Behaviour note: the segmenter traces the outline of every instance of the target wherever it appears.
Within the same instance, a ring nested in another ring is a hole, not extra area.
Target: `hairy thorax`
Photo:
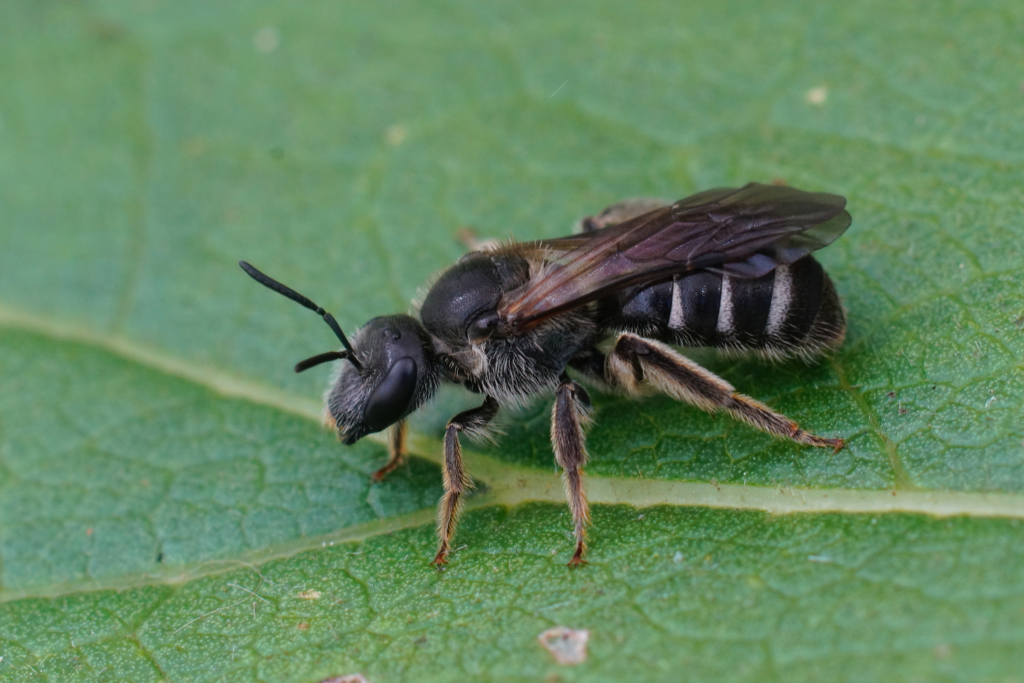
[[[545,320],[527,332],[512,336],[502,336],[496,326],[498,307],[508,294],[526,285],[543,270],[544,264],[519,252],[513,246],[502,250],[469,254],[440,276],[425,297],[420,313],[424,325],[433,338],[436,349],[449,359],[453,378],[463,382],[470,388],[493,397],[503,403],[524,404],[534,395],[552,390],[558,383],[572,357],[597,341],[598,330],[592,308],[588,306]]]
[[[537,395],[550,393],[558,384],[570,360],[576,355],[599,341],[599,329],[586,309],[580,309],[545,321],[524,335],[506,338],[490,339],[480,345],[479,352],[485,359],[476,378],[482,391],[504,403],[524,405]]]

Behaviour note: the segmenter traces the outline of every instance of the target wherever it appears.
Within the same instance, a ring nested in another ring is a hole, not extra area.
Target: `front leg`
[[[439,567],[447,562],[451,541],[462,507],[462,494],[472,486],[472,481],[464,469],[458,433],[465,431],[480,434],[498,412],[499,403],[489,395],[480,407],[462,412],[451,419],[447,425],[444,442],[443,481],[445,492],[439,504],[437,529],[439,540],[439,548],[432,563]]]
[[[607,359],[606,370],[607,380],[633,393],[639,392],[639,383],[645,381],[652,387],[678,400],[691,404],[708,412],[727,411],[737,418],[765,432],[803,444],[840,450],[845,445],[842,439],[820,437],[805,431],[794,421],[772,410],[764,404],[737,392],[730,384],[664,344],[628,333],[620,335],[613,352]]]
[[[557,463],[563,468],[563,481],[574,524],[575,552],[567,566],[574,567],[585,563],[583,556],[586,550],[586,526],[590,520],[590,513],[582,483],[582,469],[588,457],[584,441],[584,428],[589,422],[590,400],[585,388],[564,374],[556,392],[551,421],[551,439]]]
[[[398,422],[391,428],[389,436],[389,448],[390,456],[388,462],[380,469],[373,474],[371,478],[374,482],[382,481],[386,476],[403,464],[405,460],[406,422],[404,419]]]

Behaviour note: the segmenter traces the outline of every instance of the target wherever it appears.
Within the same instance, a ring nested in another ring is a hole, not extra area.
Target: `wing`
[[[619,289],[640,284],[652,284],[692,270],[707,269],[737,277],[752,278],[766,274],[780,264],[789,264],[831,243],[849,227],[851,220],[844,197],[823,193],[810,193],[787,187],[751,183],[741,188],[722,188],[706,191],[609,227],[592,232],[520,245],[547,261],[543,274],[505,296],[498,309],[505,331],[512,334],[529,329],[547,317],[584,305]]]

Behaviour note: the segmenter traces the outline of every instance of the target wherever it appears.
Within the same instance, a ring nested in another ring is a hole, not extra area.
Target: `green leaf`
[[[1021,8],[1014,4],[809,3],[517,4],[35,3],[0,4],[0,678],[21,681],[309,681],[358,672],[373,680],[1020,680],[1024,631],[1024,235]],[[709,187],[773,180],[848,196],[854,227],[820,256],[843,298],[851,327],[843,350],[823,363],[771,365],[694,353],[711,370],[815,432],[848,440],[840,454],[800,448],[662,398],[633,401],[598,394],[586,485],[595,509],[589,566],[569,572],[570,523],[547,439],[549,402],[509,415],[497,446],[467,447],[467,465],[478,481],[446,572],[433,571],[433,506],[440,494],[439,437],[448,417],[477,399],[448,391],[417,417],[410,464],[379,485],[368,479],[387,454],[378,440],[344,448],[317,424],[327,369],[294,376],[291,363],[337,343],[315,316],[252,283],[234,264],[244,257],[333,311],[347,330],[376,315],[405,310],[423,282],[462,253],[457,228],[471,225],[480,235],[529,239],[564,234],[578,217],[628,196],[680,197]],[[590,631],[587,660],[560,666],[536,638],[554,625]]]

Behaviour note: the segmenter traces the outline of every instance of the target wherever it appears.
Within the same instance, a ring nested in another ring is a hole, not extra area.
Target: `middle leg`
[[[584,388],[564,374],[556,391],[551,422],[551,439],[557,463],[563,468],[563,481],[574,524],[575,552],[567,566],[574,567],[585,563],[583,556],[586,550],[586,527],[590,520],[589,508],[582,484],[582,470],[588,457],[584,441],[584,428],[590,421],[589,415],[591,408],[589,396]]]

